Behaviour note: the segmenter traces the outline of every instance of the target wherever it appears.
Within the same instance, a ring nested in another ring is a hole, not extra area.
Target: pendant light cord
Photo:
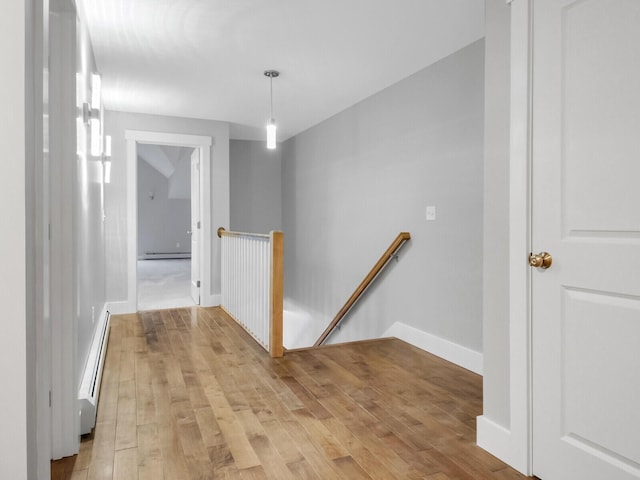
[[[266,70],[264,73],[265,76],[269,77],[270,81],[270,114],[272,120],[273,118],[273,78],[280,76],[280,72],[276,70]]]

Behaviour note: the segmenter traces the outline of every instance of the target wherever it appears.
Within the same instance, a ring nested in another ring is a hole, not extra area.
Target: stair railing
[[[221,307],[263,347],[274,357],[282,357],[284,352],[283,343],[284,245],[283,232],[272,231],[269,235],[227,231],[221,227],[216,231],[221,239]]]
[[[315,343],[314,347],[321,346],[340,324],[345,317],[369,287],[388,264],[391,259],[396,257],[398,252],[402,247],[411,237],[410,232],[401,232],[391,244],[364,279],[349,298],[322,334]]]

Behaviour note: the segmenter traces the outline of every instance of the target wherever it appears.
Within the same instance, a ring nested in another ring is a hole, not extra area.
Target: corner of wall
[[[395,337],[455,364],[482,376],[483,364],[483,354],[465,347],[415,328],[400,322],[396,322],[381,335],[383,337]]]

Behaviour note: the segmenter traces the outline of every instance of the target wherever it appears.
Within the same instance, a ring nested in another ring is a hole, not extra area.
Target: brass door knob
[[[529,258],[529,265],[533,267],[544,269],[549,268],[552,264],[552,256],[546,252],[542,252],[538,254],[530,253]]]

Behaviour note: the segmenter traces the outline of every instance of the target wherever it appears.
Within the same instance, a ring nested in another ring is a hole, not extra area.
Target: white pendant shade
[[[274,119],[270,119],[269,123],[267,125],[267,148],[270,149],[275,149],[276,147],[276,135],[277,127]]]

